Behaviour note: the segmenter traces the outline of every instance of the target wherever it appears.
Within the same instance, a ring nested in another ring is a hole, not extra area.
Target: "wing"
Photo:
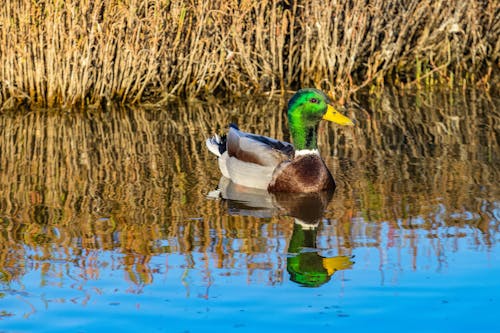
[[[271,166],[275,167],[283,161],[293,159],[295,152],[295,150],[292,144],[267,137],[240,131],[235,125],[231,125],[227,137],[227,152],[230,157],[234,157],[243,162],[254,163],[263,166]]]

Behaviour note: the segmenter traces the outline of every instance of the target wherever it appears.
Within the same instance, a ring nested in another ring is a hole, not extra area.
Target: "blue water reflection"
[[[286,269],[288,256],[285,247],[288,242],[284,235],[274,239],[275,247],[268,252],[255,254],[236,253],[231,268],[220,268],[217,260],[209,252],[171,253],[151,256],[148,265],[152,275],[148,283],[140,283],[124,270],[125,255],[113,251],[94,251],[83,264],[77,256],[68,255],[63,247],[52,249],[61,256],[48,261],[40,260],[41,253],[26,248],[26,260],[22,264],[27,271],[21,280],[2,287],[2,330],[20,332],[91,332],[107,330],[135,331],[202,332],[232,329],[240,331],[270,330],[341,329],[360,331],[370,325],[373,331],[399,331],[403,326],[406,331],[441,331],[468,329],[484,332],[496,331],[497,312],[492,310],[499,306],[500,287],[499,236],[495,233],[490,246],[481,240],[481,232],[468,226],[441,226],[430,232],[419,229],[406,229],[388,222],[374,224],[361,218],[354,218],[355,229],[364,231],[353,237],[355,244],[352,253],[355,263],[348,269],[337,271],[329,282],[316,289],[304,288],[291,281]],[[330,235],[335,232],[336,221],[325,219],[317,238],[318,252],[326,257],[335,255],[337,245]],[[412,224],[426,223],[424,217],[415,217]],[[273,266],[264,264],[270,260]]]
[[[163,110],[119,109],[112,112],[63,114],[38,112],[0,115],[0,332],[213,332],[304,331],[445,332],[452,331],[497,332],[500,295],[500,197],[498,191],[498,118],[492,110],[489,99],[463,97],[463,102],[420,96],[422,104],[397,96],[356,111],[358,126],[349,130],[324,129],[320,133],[321,151],[339,186],[332,197],[279,197],[221,185],[219,172],[212,156],[202,148],[205,135],[234,120],[264,134],[279,137],[287,123],[281,123],[279,110],[260,107],[233,117],[227,109],[202,105],[176,113]],[[276,127],[265,125],[268,118],[275,117]]]

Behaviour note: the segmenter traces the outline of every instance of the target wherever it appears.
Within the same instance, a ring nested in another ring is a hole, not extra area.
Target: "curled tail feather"
[[[221,136],[220,138],[217,134],[212,137],[207,139],[206,141],[206,145],[210,152],[219,157],[226,151],[226,135]]]

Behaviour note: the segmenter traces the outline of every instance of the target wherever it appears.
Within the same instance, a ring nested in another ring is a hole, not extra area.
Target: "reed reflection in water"
[[[181,290],[183,297],[197,296],[208,299],[212,285],[236,284],[281,286],[288,284],[315,287],[341,283],[343,273],[374,265],[397,282],[399,273],[407,271],[439,271],[451,264],[447,260],[452,254],[472,250],[484,256],[498,248],[500,226],[499,179],[499,103],[473,91],[466,94],[450,93],[432,93],[403,96],[389,92],[380,98],[360,96],[360,106],[350,110],[350,117],[357,119],[357,126],[349,129],[328,125],[321,128],[319,139],[321,153],[336,179],[338,187],[333,197],[290,198],[243,192],[221,181],[222,199],[210,199],[207,195],[218,187],[220,176],[215,159],[203,146],[206,137],[223,129],[231,122],[239,123],[241,129],[287,140],[287,125],[282,112],[285,104],[272,100],[267,103],[248,102],[226,106],[211,104],[180,104],[159,108],[117,108],[103,112],[91,111],[71,112],[44,110],[6,113],[0,116],[0,297],[13,307],[0,308],[2,317],[30,317],[42,305],[32,305],[38,294],[55,286],[62,291],[42,302],[70,302],[85,305],[113,290],[142,294],[166,280]],[[25,299],[30,306],[12,305]],[[116,287],[108,289],[109,278]]]

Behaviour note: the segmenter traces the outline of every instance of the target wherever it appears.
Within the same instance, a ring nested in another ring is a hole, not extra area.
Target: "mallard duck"
[[[294,145],[268,137],[241,131],[236,125],[231,124],[227,135],[220,137],[216,135],[206,140],[207,148],[218,157],[219,167],[224,176],[237,184],[252,188],[265,189],[270,192],[285,192],[306,193],[317,192],[325,190],[332,191],[336,188],[333,177],[320,156],[317,146],[317,133],[319,124],[322,119],[330,121],[343,125],[354,125],[351,120],[337,111],[333,106],[329,98],[320,90],[309,88],[297,91],[291,98],[288,103],[287,113],[290,132]]]

